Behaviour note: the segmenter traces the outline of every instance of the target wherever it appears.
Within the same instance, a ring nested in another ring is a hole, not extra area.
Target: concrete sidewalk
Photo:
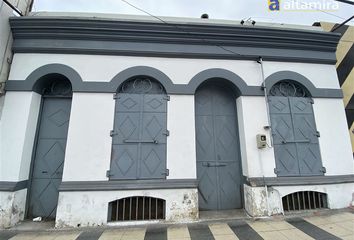
[[[279,240],[300,240],[305,239],[334,240],[339,239],[354,240],[354,210],[350,209],[345,209],[341,210],[330,210],[315,212],[310,212],[288,216],[280,216],[264,219],[253,219],[249,218],[239,219],[211,220],[202,222],[183,224],[156,224],[142,225],[127,227],[107,227],[64,229],[57,229],[51,228],[51,223],[42,223],[38,225],[45,229],[36,228],[36,224],[30,224],[26,226],[20,226],[7,230],[0,231],[0,240],[33,240],[37,239],[42,240],[131,240],[210,240],[256,240],[260,239]]]

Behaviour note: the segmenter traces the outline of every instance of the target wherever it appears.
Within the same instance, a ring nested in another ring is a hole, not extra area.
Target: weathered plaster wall
[[[198,218],[197,189],[173,189],[171,190],[165,190],[123,191],[93,192],[62,192],[59,194],[59,198],[56,221],[56,227],[98,226],[107,224],[108,210],[108,203],[118,199],[133,196],[150,196],[165,199],[166,201],[166,221],[190,221]]]
[[[3,228],[7,228],[12,226],[24,219],[25,209],[26,197],[27,191],[28,190],[24,189],[19,191],[13,192],[0,192],[0,229]]]
[[[354,183],[348,183],[346,184],[316,185],[300,186],[283,186],[267,187],[268,191],[268,202],[266,195],[265,187],[251,187],[244,184],[244,196],[246,205],[245,210],[246,208],[247,213],[254,217],[268,216],[268,208],[269,210],[269,215],[281,214],[283,211],[282,205],[281,198],[291,193],[301,191],[315,191],[325,193],[327,194],[328,202],[328,208],[333,209],[345,208],[351,206],[352,202],[352,194],[349,193],[354,192]],[[347,193],[349,194],[342,194]]]

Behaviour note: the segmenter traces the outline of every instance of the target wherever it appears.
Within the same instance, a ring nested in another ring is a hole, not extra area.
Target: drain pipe
[[[264,94],[266,105],[267,116],[268,122],[268,126],[264,126],[264,129],[267,130],[271,131],[271,123],[269,106],[268,101],[268,97],[267,90],[265,82],[264,70],[263,61],[262,57],[260,56],[257,62],[261,65],[262,83],[262,89],[264,90]],[[260,161],[263,178],[264,186],[266,196],[267,212],[269,218],[271,216],[270,211],[269,200],[268,191],[268,187],[265,181],[264,170],[263,166],[263,162],[261,158],[260,157]],[[270,135],[270,145],[267,146],[271,148],[273,145],[272,133],[270,131],[269,137]]]

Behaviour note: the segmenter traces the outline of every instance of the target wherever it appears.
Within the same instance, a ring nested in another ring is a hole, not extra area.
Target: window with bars
[[[109,203],[108,210],[108,221],[112,222],[113,221],[125,221],[148,220],[161,220],[165,219],[165,200],[157,198],[140,196],[129,197],[116,200]]]
[[[284,211],[294,211],[307,210],[318,209],[327,208],[327,194],[319,192],[311,191],[302,191],[293,193],[287,195],[282,198],[282,202]]]

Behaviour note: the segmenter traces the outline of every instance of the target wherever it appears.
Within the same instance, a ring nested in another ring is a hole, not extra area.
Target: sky
[[[354,5],[335,2],[332,0],[280,0],[282,5],[279,11],[268,11],[268,0],[125,0],[135,6],[144,10],[153,15],[158,16],[186,17],[199,18],[203,13],[207,13],[210,19],[245,20],[250,19],[262,22],[309,25],[321,21],[341,23],[350,17],[354,14]],[[148,15],[134,8],[121,0],[34,0],[34,6],[33,11],[79,12],[111,13],[122,14]],[[333,6],[334,2],[339,8],[329,10],[325,8],[321,10],[319,6]],[[318,5],[311,5],[306,11],[298,9],[311,3]],[[286,7],[286,3],[294,3],[288,6],[298,6],[297,9]],[[349,24],[354,26],[354,19]]]

